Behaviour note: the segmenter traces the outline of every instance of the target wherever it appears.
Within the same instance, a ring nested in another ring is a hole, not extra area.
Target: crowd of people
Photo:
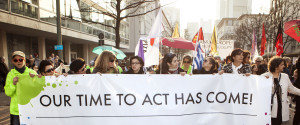
[[[191,75],[206,74],[217,74],[222,75],[223,73],[238,74],[243,74],[245,75],[240,77],[246,77],[252,75],[261,75],[267,78],[272,78],[273,83],[272,90],[272,125],[279,125],[284,121],[289,120],[289,111],[288,92],[293,96],[296,103],[296,110],[294,118],[294,125],[299,125],[300,121],[300,80],[298,76],[300,69],[300,63],[299,61],[294,65],[289,57],[279,57],[275,56],[270,59],[261,57],[256,57],[252,63],[251,60],[249,51],[237,48],[233,50],[230,56],[228,56],[222,61],[219,56],[211,57],[206,57],[203,61],[202,69],[193,69],[192,62],[193,64],[193,58],[188,55],[184,56],[182,60],[178,60],[176,54],[169,53],[165,54],[161,60],[159,65],[150,67],[144,67],[144,62],[142,58],[138,56],[134,56],[130,58],[126,58],[122,60],[118,60],[113,52],[108,51],[104,51],[99,55],[88,66],[84,59],[78,58],[71,61],[67,72],[65,67],[66,63],[57,56],[53,54],[48,58],[44,60],[40,60],[37,54],[29,55],[29,58],[26,58],[24,53],[20,51],[15,51],[9,58],[14,66],[10,71],[5,63],[5,58],[0,56],[0,80],[2,88],[1,91],[5,91],[6,95],[11,97],[10,111],[11,117],[11,125],[19,125],[19,116],[16,91],[16,84],[18,84],[18,75],[23,74],[27,74],[33,77],[33,76],[38,75],[39,77],[44,76],[73,75],[71,74],[149,74],[179,74],[183,76],[187,74]]]

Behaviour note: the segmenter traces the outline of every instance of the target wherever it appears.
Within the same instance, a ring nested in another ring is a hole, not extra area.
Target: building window
[[[26,2],[19,0],[11,0],[11,12],[19,14],[30,17],[35,18],[37,19],[38,17],[38,6],[33,4],[36,2],[27,2],[26,0]]]
[[[0,0],[0,9],[2,9],[8,11],[8,0]]]

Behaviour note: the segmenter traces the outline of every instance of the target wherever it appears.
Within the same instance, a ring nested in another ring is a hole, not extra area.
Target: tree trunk
[[[116,39],[115,44],[116,42],[116,48],[119,49],[120,49],[120,40],[121,40],[119,32],[120,33],[119,29],[120,30],[121,17],[120,19],[121,7],[120,9],[121,5],[120,7],[121,1],[122,0],[117,0],[116,10],[117,12],[117,16],[115,28],[115,33]]]

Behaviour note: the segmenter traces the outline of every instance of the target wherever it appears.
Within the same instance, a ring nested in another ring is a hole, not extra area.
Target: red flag
[[[263,56],[264,54],[264,52],[266,48],[265,43],[266,45],[266,41],[265,28],[263,23],[262,35],[261,44],[261,54],[259,55]]]
[[[197,32],[193,38],[192,42],[195,43],[200,40],[204,40],[203,31],[202,32],[202,28],[201,26],[198,32]],[[199,39],[198,37],[199,34]],[[197,38],[198,38],[198,39],[197,40]]]
[[[276,41],[276,54],[277,56],[281,56],[281,55],[283,52],[283,35],[282,31],[281,22],[279,25]]]

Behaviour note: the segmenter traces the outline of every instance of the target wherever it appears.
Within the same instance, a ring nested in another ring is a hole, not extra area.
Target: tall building
[[[147,37],[151,29],[154,22],[159,11],[159,9],[158,9],[154,11],[141,16],[140,16],[129,18],[130,30],[129,35],[130,33],[130,40],[129,47],[121,50],[128,56],[133,56],[135,53],[135,48],[138,43],[140,38],[143,37]],[[164,26],[164,30],[162,34],[163,36],[170,37],[172,33],[172,28],[164,12],[164,10],[162,10],[162,14],[163,14],[162,18],[162,22]],[[146,7],[140,9],[139,11],[142,12],[146,12],[154,9],[160,6],[159,1],[155,2],[153,2],[149,3]]]
[[[164,7],[163,10],[168,21],[173,28],[176,24],[177,23],[180,28],[180,9],[175,7]]]
[[[189,32],[187,32],[189,36],[190,37],[186,40],[192,40],[195,35],[198,31],[200,27],[199,28],[199,23],[197,22],[190,22],[188,23],[187,24],[187,31]]]
[[[23,51],[28,56],[35,53],[39,54],[39,58],[42,60],[47,58],[53,53],[58,54],[53,45],[57,45],[56,29],[56,0],[0,0],[0,56],[4,56],[9,58],[12,53],[17,50]],[[103,33],[105,37],[105,44],[115,46],[115,34],[113,29],[96,23],[88,23],[91,21],[108,24],[114,24],[114,20],[107,16],[92,12],[79,12],[79,10],[87,10],[91,11],[96,10],[113,10],[110,5],[106,0],[61,0],[61,8],[62,38],[64,57],[65,62],[70,63],[72,58],[74,59],[80,57],[88,62],[97,55],[92,53],[94,47],[98,46],[98,34]],[[129,48],[129,23],[125,20],[121,22],[120,31],[121,39],[120,48]],[[5,62],[7,63],[12,67],[11,63]]]
[[[218,0],[217,3],[217,19],[220,20],[223,18],[237,18],[243,14],[251,14],[252,12],[252,0]]]

